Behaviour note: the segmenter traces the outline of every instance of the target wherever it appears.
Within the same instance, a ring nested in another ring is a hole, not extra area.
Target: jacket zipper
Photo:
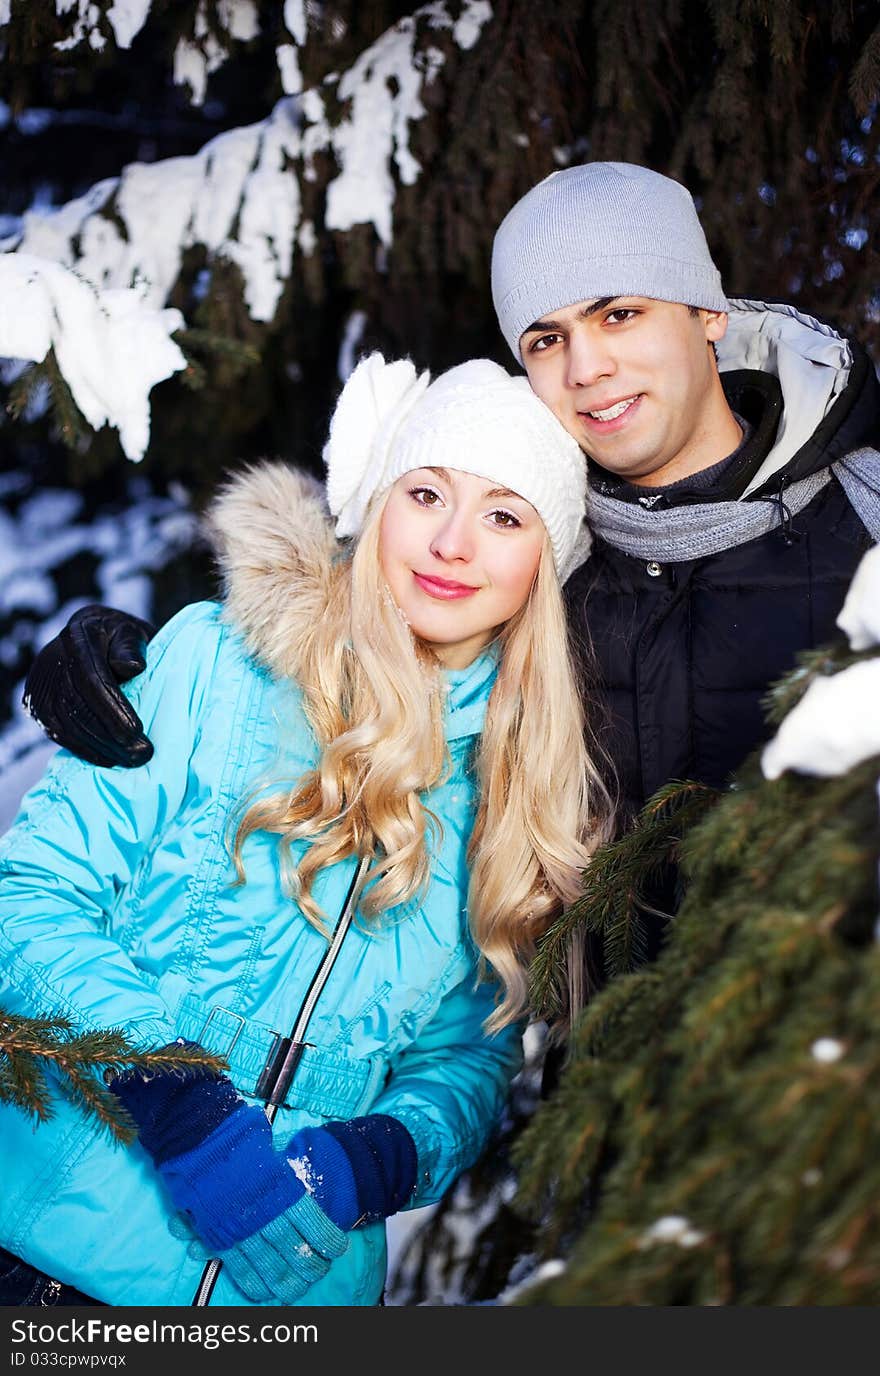
[[[313,1012],[334,965],[344,939],[351,925],[365,874],[369,865],[369,857],[365,856],[360,858],[338,918],[330,943],[316,968],[291,1032],[289,1048],[276,1074],[274,1087],[266,1099],[265,1112],[269,1123],[273,1121],[290,1085],[306,1044],[304,1038]],[[208,1305],[222,1266],[222,1259],[212,1258],[207,1262],[190,1307],[204,1307]]]

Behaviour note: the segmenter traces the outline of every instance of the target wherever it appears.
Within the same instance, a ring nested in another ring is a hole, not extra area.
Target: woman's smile
[[[421,574],[414,571],[414,578],[419,587],[430,596],[443,600],[453,600],[467,597],[478,591],[477,587],[451,580],[444,579],[435,574]]]

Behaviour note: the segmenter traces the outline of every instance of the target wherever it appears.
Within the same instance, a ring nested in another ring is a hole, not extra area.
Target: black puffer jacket
[[[685,777],[721,786],[757,744],[769,736],[761,705],[769,686],[794,665],[798,653],[839,636],[835,622],[852,574],[872,540],[836,480],[831,482],[795,517],[790,531],[785,521],[766,535],[699,560],[665,563],[625,555],[597,537],[590,560],[567,581],[566,594],[574,634],[592,645],[592,672],[587,669],[588,695],[602,710],[604,742],[615,765],[624,823],[665,781]],[[755,500],[777,493],[781,482],[803,478],[857,448],[877,444],[880,433],[880,388],[872,364],[860,347],[821,324],[786,307],[734,302],[730,329],[718,359],[732,405],[740,411],[773,393],[748,371],[755,365],[781,382],[783,408],[769,434],[760,413],[747,416],[764,439],[740,499]],[[650,512],[662,527],[663,508]]]

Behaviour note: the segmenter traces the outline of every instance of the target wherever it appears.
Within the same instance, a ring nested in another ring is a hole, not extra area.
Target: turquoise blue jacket
[[[60,751],[0,844],[0,1007],[28,1015],[63,1013],[77,1029],[118,1026],[146,1048],[183,1035],[227,1056],[238,1091],[253,1103],[259,1075],[296,1018],[328,943],[303,916],[280,882],[276,837],[257,832],[245,844],[246,884],[237,887],[228,848],[230,817],[251,788],[299,777],[318,757],[297,684],[260,661],[251,648],[261,631],[236,627],[218,604],[200,602],[181,611],[150,644],[147,671],[131,684],[130,696],[156,748],[150,764],[136,770],[94,768]],[[419,1181],[412,1206],[436,1201],[484,1148],[521,1059],[521,1026],[487,1037],[481,1025],[493,1006],[495,986],[475,983],[478,958],[468,935],[466,849],[475,809],[475,783],[470,764],[497,666],[490,652],[448,677],[447,735],[452,771],[426,801],[442,825],[432,853],[432,882],[424,902],[390,913],[378,931],[358,921],[348,930],[308,1025],[308,1046],[272,1130],[280,1149],[298,1127],[377,1111],[393,1115],[410,1130],[418,1151]],[[190,1305],[207,1256],[172,1207],[144,1150],[117,1145],[59,1091],[51,1121],[38,1125],[20,1109],[0,1105],[0,1245],[56,1278],[113,1305]],[[305,1305],[372,1305],[381,1295],[386,1269],[385,1224],[355,1229],[345,1252],[301,1300]],[[332,921],[341,908],[355,869],[351,860],[320,873],[314,895]],[[250,1305],[222,1269],[210,1304]]]

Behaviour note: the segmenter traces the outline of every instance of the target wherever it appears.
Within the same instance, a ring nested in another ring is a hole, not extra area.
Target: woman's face
[[[502,625],[525,604],[537,571],[545,536],[544,524],[530,502],[492,481],[471,474],[439,468],[419,468],[404,474],[391,488],[381,520],[379,547],[381,566],[393,598],[414,634],[430,646],[446,668],[464,668],[474,659]]]

